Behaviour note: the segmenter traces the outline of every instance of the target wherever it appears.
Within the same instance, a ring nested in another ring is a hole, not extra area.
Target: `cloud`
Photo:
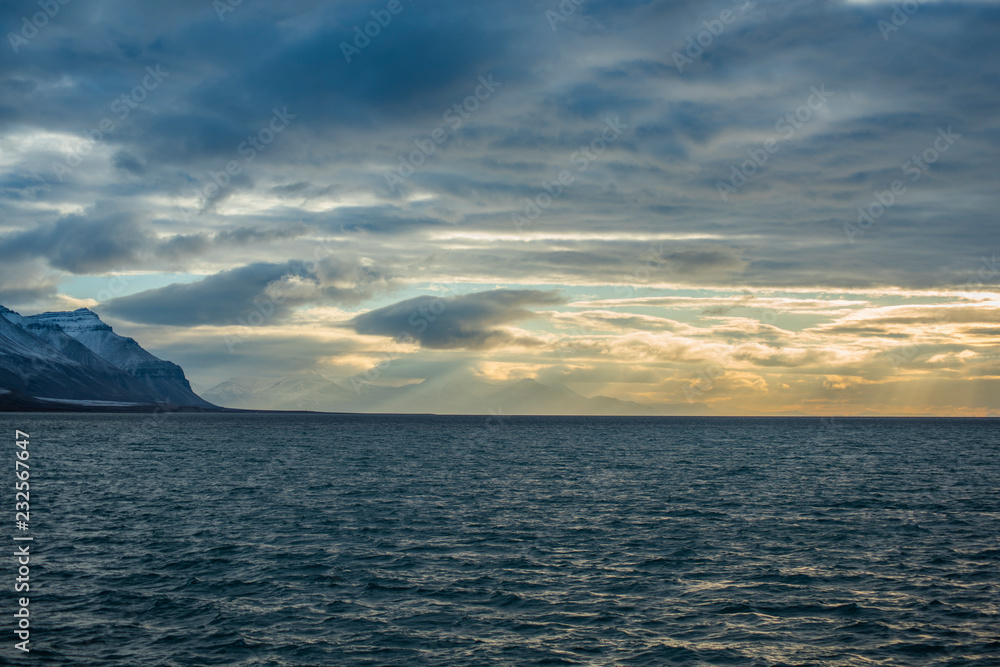
[[[196,342],[203,326],[232,326],[281,293],[263,328],[278,341],[308,306],[350,308],[329,323],[310,325],[370,347],[374,336],[410,335],[424,347],[393,366],[431,370],[434,363],[487,355],[499,374],[547,364],[539,376],[567,377],[615,395],[672,401],[700,363],[727,369],[706,400],[789,406],[811,401],[891,403],[889,384],[980,374],[987,390],[998,324],[991,302],[962,300],[961,291],[996,292],[997,130],[1000,6],[983,2],[927,2],[887,37],[878,25],[892,16],[890,2],[586,0],[553,27],[546,14],[558,1],[411,3],[347,63],[341,47],[385,0],[241,2],[221,18],[208,0],[150,4],[106,0],[97,14],[72,1],[15,57],[0,58],[0,297],[55,309],[74,299],[96,298],[108,272],[186,274],[174,285],[118,298],[103,308],[169,338],[192,326],[184,345],[201,368],[218,362]],[[509,294],[569,294],[574,303],[510,302],[490,296],[373,300],[391,287],[425,295],[441,284],[481,294],[497,285],[522,286]],[[503,85],[453,130],[444,118],[489,74]],[[296,118],[250,161],[239,147],[285,107]],[[851,242],[844,230],[898,179],[907,189]],[[170,74],[123,118],[113,105],[157,65]],[[903,170],[948,127],[961,138],[915,179]],[[778,147],[725,202],[717,188],[776,136]],[[306,352],[275,343],[268,366],[277,374],[283,355],[304,368],[327,347],[319,333]],[[395,193],[387,191],[385,175],[417,152],[420,164]],[[834,94],[799,126],[790,123],[816,86]],[[614,142],[593,144],[610,115],[629,127]],[[896,374],[890,356],[896,345],[921,347]],[[302,263],[318,244],[336,248],[337,261]],[[0,18],[16,32],[25,10],[7,2]],[[717,35],[702,34],[725,8],[737,17]],[[700,51],[680,72],[673,56],[701,40]],[[524,229],[512,224],[534,202],[540,212]],[[53,173],[73,152],[82,163],[68,174]],[[96,141],[90,139],[106,117],[116,126]],[[439,126],[448,130],[443,144],[430,139]],[[931,395],[918,381],[907,392]],[[258,356],[268,347],[247,342]]]
[[[193,283],[179,283],[118,298],[107,303],[101,310],[111,315],[139,323],[175,326],[233,325],[246,320],[251,313],[262,314],[269,325],[280,324],[295,307],[315,302],[355,303],[370,296],[375,289],[385,285],[388,276],[375,268],[329,259],[316,262],[294,260],[283,263],[257,263],[222,272]]]
[[[16,260],[45,257],[53,267],[78,274],[106,271],[136,262],[143,251],[151,242],[151,235],[139,226],[131,215],[122,212],[98,213],[90,216],[71,215],[26,231],[14,233],[0,239],[0,254]]]
[[[52,222],[43,222],[31,228],[12,232],[0,237],[0,253],[13,262],[45,259],[52,268],[80,275],[141,267],[151,268],[150,260],[163,259],[173,263],[188,264],[213,248],[236,247],[298,238],[309,230],[303,223],[287,224],[280,228],[266,228],[242,226],[205,233],[167,235],[159,236],[154,232],[164,221],[148,221],[144,215],[129,208],[128,204],[101,201],[90,207],[85,213],[66,215]]]
[[[365,335],[389,336],[403,341],[414,339],[423,347],[434,349],[488,349],[507,344],[533,344],[531,340],[518,335],[504,326],[537,316],[528,306],[549,306],[564,303],[565,299],[555,291],[523,290],[504,290],[503,289],[445,298],[420,296],[362,314],[354,318],[350,324],[357,333]]]
[[[11,306],[44,303],[45,299],[55,297],[59,282],[58,277],[45,269],[39,261],[18,262],[10,261],[0,262],[0,305]]]

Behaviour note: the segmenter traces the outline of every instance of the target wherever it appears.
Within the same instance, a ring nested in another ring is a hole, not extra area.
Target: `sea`
[[[2,414],[6,548],[0,551],[0,661],[4,664],[170,666],[249,665],[287,666],[778,665],[1000,665],[1000,419],[507,417],[280,414]],[[14,524],[15,428],[29,434],[30,524],[23,531]],[[15,593],[16,549],[29,544],[30,592]],[[29,597],[29,653],[16,648],[20,597]]]

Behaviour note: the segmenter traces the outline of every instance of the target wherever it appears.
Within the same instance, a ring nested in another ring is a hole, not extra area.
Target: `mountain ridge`
[[[6,393],[0,394],[0,408],[17,400],[18,407],[31,402],[76,402],[80,405],[163,405],[209,409],[218,408],[193,392],[180,366],[158,358],[144,349],[133,339],[119,336],[91,310],[83,308],[68,312],[48,312],[26,317],[0,305],[0,388]]]

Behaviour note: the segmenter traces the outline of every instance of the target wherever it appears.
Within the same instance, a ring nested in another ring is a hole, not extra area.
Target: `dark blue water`
[[[33,548],[31,662],[46,665],[469,665],[999,665],[1000,654],[1000,420],[655,419],[175,415],[143,416],[2,415],[12,477],[14,427],[31,432]],[[12,661],[14,592],[3,583],[3,660]],[[4,577],[14,579],[12,559],[3,556]]]

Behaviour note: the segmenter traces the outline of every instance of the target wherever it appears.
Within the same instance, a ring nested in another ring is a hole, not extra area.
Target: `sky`
[[[1000,4],[993,2],[900,2],[516,0],[491,3],[443,0],[309,1],[210,0],[159,2],[38,0],[0,3],[0,303],[25,314],[86,307],[157,355],[180,364],[199,389],[236,377],[280,379],[308,372],[399,387],[428,380],[502,382],[531,378],[581,393],[649,404],[703,403],[719,414],[793,413],[986,415],[1000,413],[1000,241],[997,237],[1000,112]]]

